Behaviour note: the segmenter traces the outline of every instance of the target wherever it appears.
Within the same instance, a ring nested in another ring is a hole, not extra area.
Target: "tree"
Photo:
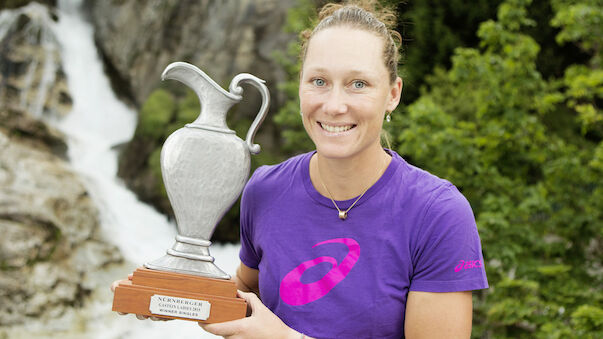
[[[603,188],[601,182],[601,113],[596,104],[603,95],[603,77],[597,63],[602,36],[568,18],[577,11],[583,16],[572,17],[587,22],[600,20],[601,6],[578,1],[554,2],[556,14],[552,24],[561,28],[557,41],[578,43],[594,57],[588,65],[571,65],[563,78],[545,80],[537,68],[538,44],[521,30],[536,24],[526,16],[530,0],[507,0],[499,6],[497,19],[484,22],[479,28],[480,48],[456,48],[450,70],[437,69],[427,80],[428,88],[408,109],[408,115],[395,120],[390,132],[397,144],[397,151],[413,163],[455,183],[472,204],[481,236],[491,288],[479,294],[476,302],[475,337],[596,337],[602,335],[603,276],[601,268],[603,225]],[[578,11],[584,5],[592,6],[588,10]]]

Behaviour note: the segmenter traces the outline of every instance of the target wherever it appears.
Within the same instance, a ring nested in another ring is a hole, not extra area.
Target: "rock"
[[[266,80],[276,103],[272,107],[280,107],[276,84],[284,80],[285,73],[272,57],[275,51],[284,52],[292,36],[283,31],[287,10],[295,4],[295,0],[255,0],[191,1],[169,0],[131,1],[98,1],[86,0],[85,5],[95,28],[95,39],[109,70],[115,71],[110,75],[119,82],[116,93],[126,93],[140,106],[160,81],[160,74],[169,63],[176,61],[185,61],[196,65],[206,71],[212,78],[225,87],[236,74],[243,72],[251,73]],[[259,106],[253,106],[243,113],[244,116],[254,116]]]
[[[0,253],[0,260],[5,268],[17,268],[22,267],[31,262],[49,257],[53,248],[52,239],[54,232],[43,227],[38,227],[28,224],[6,220],[0,220],[0,228],[3,232],[2,249]]]
[[[86,276],[108,265],[122,260],[117,248],[104,242],[99,235],[98,211],[78,177],[64,160],[50,151],[47,145],[48,135],[43,133],[24,135],[10,128],[31,124],[29,116],[22,112],[9,113],[0,110],[0,116],[10,116],[14,123],[8,125],[0,123],[0,231],[3,235],[0,241],[0,313],[0,326],[24,323],[29,319],[46,320],[61,316],[71,308],[81,306],[92,287]],[[40,122],[37,131],[51,131],[52,129]]]
[[[56,0],[7,0],[2,2],[2,5],[0,5],[0,9],[4,9],[21,7],[26,5],[32,2],[42,3],[52,7],[56,7]]]
[[[35,2],[31,2],[26,6],[11,10],[4,10],[0,22],[0,94],[0,101],[4,107],[17,108],[28,112],[35,117],[39,117],[43,115],[55,117],[63,116],[70,111],[72,103],[60,59],[60,47],[51,28],[52,22],[56,20],[47,7]]]
[[[20,110],[8,108],[0,111],[0,127],[13,134],[18,134],[22,142],[29,143],[38,148],[42,148],[63,158],[66,158],[67,146],[64,140],[64,135],[56,129],[36,119]]]

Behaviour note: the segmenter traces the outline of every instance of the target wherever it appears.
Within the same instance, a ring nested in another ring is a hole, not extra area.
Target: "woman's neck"
[[[367,150],[364,154],[360,154],[353,158],[348,158],[344,159],[323,157],[317,152],[312,158],[310,162],[310,176],[315,189],[325,197],[331,197],[335,200],[346,200],[351,199],[360,195],[375,183],[381,177],[391,160],[391,156],[384,151],[379,144],[379,149]]]

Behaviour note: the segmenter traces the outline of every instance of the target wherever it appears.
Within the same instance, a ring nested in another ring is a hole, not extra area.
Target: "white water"
[[[125,189],[123,185],[116,180],[117,166],[117,153],[112,147],[128,141],[133,135],[136,125],[136,113],[120,102],[112,91],[93,42],[93,31],[91,25],[83,20],[75,1],[60,1],[59,6],[59,22],[53,28],[61,46],[62,63],[66,74],[69,90],[73,99],[73,108],[66,118],[58,122],[57,126],[69,136],[69,158],[74,168],[85,176],[91,193],[100,206],[103,231],[108,238],[116,243],[126,258],[135,262],[142,262],[149,259],[149,255],[156,257],[162,255],[166,245],[175,235],[174,226],[169,224],[165,217],[157,213],[150,207],[139,203],[133,193]]]
[[[128,272],[145,262],[162,256],[174,240],[175,228],[165,217],[141,202],[116,178],[117,166],[117,153],[113,147],[131,139],[136,126],[136,113],[119,101],[112,91],[93,42],[93,30],[91,25],[84,21],[78,7],[82,1],[67,0],[59,2],[59,22],[51,25],[61,47],[62,65],[67,77],[68,85],[73,101],[73,109],[65,119],[52,122],[68,136],[69,158],[74,169],[83,175],[92,197],[99,207],[103,236],[116,245],[129,263]],[[194,322],[181,321],[159,322],[137,320],[132,316],[119,316],[111,310],[111,294],[98,292],[92,295],[99,295],[82,312],[93,313],[79,316],[87,320],[85,325],[79,324],[79,332],[69,331],[71,335],[98,338],[189,338],[211,338],[216,337],[205,332]],[[238,260],[238,246],[214,246],[212,252],[218,265],[227,272],[234,273]],[[98,287],[108,290],[108,285]],[[58,337],[64,336],[56,332]]]

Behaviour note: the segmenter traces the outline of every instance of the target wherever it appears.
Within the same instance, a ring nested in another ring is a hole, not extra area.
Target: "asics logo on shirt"
[[[478,268],[482,267],[482,265],[481,260],[472,260],[474,261],[468,260],[469,261],[460,260],[459,263],[454,269],[455,272],[458,272],[464,269]]]
[[[323,256],[310,260],[304,262],[285,275],[281,282],[279,292],[281,299],[286,303],[293,306],[304,305],[317,300],[323,297],[327,294],[348,275],[352,268],[359,259],[360,251],[360,246],[354,239],[348,238],[336,238],[317,243],[312,248],[322,245],[332,243],[340,243],[345,244],[348,248],[348,252],[344,259],[338,264],[335,258],[328,256]],[[332,263],[332,267],[320,280],[306,284],[301,282],[301,277],[305,271],[324,262]]]

